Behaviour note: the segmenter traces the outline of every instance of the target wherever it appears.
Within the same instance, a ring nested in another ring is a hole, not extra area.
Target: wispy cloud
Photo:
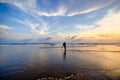
[[[65,14],[67,10],[65,6],[60,6],[56,11],[46,12],[42,11],[34,10],[31,12],[38,14],[36,15],[45,16],[65,16]]]
[[[3,37],[7,35],[9,33],[7,31],[1,30],[0,31],[0,37]]]
[[[70,40],[68,41],[75,40],[83,40],[98,39],[109,38],[107,39],[114,38],[118,38],[120,37],[119,33],[120,35],[119,29],[120,31],[120,22],[119,24],[120,18],[120,13],[117,11],[113,12],[110,10],[109,9],[107,16],[106,14],[107,10],[112,7],[113,7],[114,3],[112,6],[111,4],[118,0],[77,0],[77,3],[76,0],[57,0],[54,2],[53,2],[50,0],[4,0],[0,0],[0,3],[9,3],[7,4],[1,4],[1,6],[7,6],[8,9],[7,13],[5,12],[2,13],[4,14],[3,21],[0,22],[4,24],[8,23],[6,24],[9,26],[4,25],[0,25],[0,35],[6,35],[10,38],[23,39],[27,38],[30,39],[34,37],[38,38],[52,37],[52,40],[61,41],[59,40],[63,41]],[[20,14],[19,15],[16,13],[20,12]],[[2,7],[1,9],[1,14],[2,12]],[[5,16],[9,16],[9,18],[8,18]],[[85,15],[80,15],[80,14],[84,14]],[[16,31],[11,31],[11,30],[15,30]],[[97,15],[101,15],[100,17]],[[8,7],[9,4],[10,7]],[[45,39],[50,39],[48,38],[47,38]],[[15,5],[13,6],[10,5]],[[10,11],[10,16],[9,14]],[[96,15],[93,14],[98,14]],[[79,15],[77,16],[74,15]],[[6,20],[7,22],[4,21]]]
[[[20,8],[20,9],[24,9],[22,10],[29,8],[36,8],[36,0],[30,0],[32,1],[26,0],[0,0],[0,2],[5,3],[6,3],[6,2],[14,5]],[[27,3],[27,4],[26,5],[26,3]]]
[[[68,10],[67,15],[68,16],[72,16],[76,15],[89,13],[96,10],[103,8],[115,2],[117,0],[92,0],[92,3],[90,0],[86,0],[85,2],[81,0],[78,0],[77,4],[74,0],[74,2],[71,3],[73,4],[68,4],[68,7],[72,9]]]
[[[114,13],[116,12],[109,12],[108,10],[108,14],[105,16],[100,20],[95,22],[95,24],[91,25],[79,25],[79,24],[74,26],[74,28],[78,29],[79,30],[85,30],[84,32],[80,33],[79,32],[73,33],[66,33],[62,32],[57,34],[57,36],[59,36],[63,41],[70,40],[76,40],[81,41],[81,40],[86,42],[89,41],[89,42],[96,41],[109,41],[107,42],[114,41],[119,41],[120,39],[120,30],[119,32],[120,28],[120,17],[119,19],[120,15],[120,12]]]
[[[42,7],[42,8],[39,8],[38,4],[37,6],[37,0],[33,0],[29,1],[30,0],[23,0],[25,1],[21,0],[1,0],[0,2],[6,2],[14,5],[18,7],[22,10],[26,12],[31,12],[35,14],[37,14],[41,16],[74,16],[80,14],[85,14],[99,9],[107,6],[111,4],[117,0],[92,0],[92,3],[90,0],[86,0],[84,3],[84,0],[77,0],[77,3],[76,0],[70,0],[62,1],[58,1],[59,3],[60,4],[55,6],[57,9],[56,9],[53,7],[51,10],[45,11],[41,9],[44,8],[43,6],[39,6]],[[41,3],[45,5],[47,4],[46,1],[42,0],[45,2]],[[49,4],[52,4],[52,2],[49,2]]]
[[[30,31],[32,35],[33,34],[40,35],[45,35],[49,33],[49,29],[50,25],[48,27],[48,23],[42,20],[40,17],[33,14],[29,15],[33,18],[28,17],[30,16],[25,16],[25,20],[21,20],[16,18],[11,18],[9,19],[13,20],[17,23],[23,25],[24,29],[25,27],[27,29],[32,31]],[[21,25],[21,27],[22,27],[22,26]],[[7,27],[6,26],[6,28],[7,28]],[[11,27],[11,29],[12,29],[12,28]]]
[[[14,28],[4,25],[0,24],[0,29],[5,30],[14,30]]]
[[[5,25],[0,25],[0,37],[2,37],[8,39],[12,39],[16,40],[28,38],[32,37],[32,35],[23,33],[10,32],[11,30],[15,30],[13,31],[17,30],[13,28]]]
[[[77,24],[73,27],[76,29],[81,30],[88,30],[92,29],[96,27],[95,25],[81,25]]]
[[[14,28],[4,25],[0,24],[0,37],[6,37],[8,34],[8,30],[16,30]]]
[[[49,28],[49,26],[48,28],[47,23],[43,22],[39,23],[41,24],[37,23],[34,23],[27,20],[24,22],[25,25],[31,28],[31,32],[36,33],[40,35],[45,35],[49,33],[49,30],[48,32]]]
[[[68,14],[66,15],[68,16],[72,16],[80,14],[85,14],[96,10],[100,8],[99,7],[95,7],[93,8],[82,10],[78,11],[80,10],[71,12]]]

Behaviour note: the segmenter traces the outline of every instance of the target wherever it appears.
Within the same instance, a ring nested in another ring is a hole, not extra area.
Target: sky
[[[63,41],[70,42],[120,42],[120,0],[0,0],[0,42],[14,41],[25,42],[59,42]]]

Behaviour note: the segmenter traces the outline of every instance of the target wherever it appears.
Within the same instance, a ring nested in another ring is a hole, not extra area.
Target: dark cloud
[[[53,38],[51,37],[47,37],[46,40],[51,40]]]
[[[23,40],[19,41],[21,42],[29,42],[33,40],[34,39],[25,39]]]
[[[78,36],[68,36],[64,38],[67,40],[73,40]]]
[[[39,38],[38,41],[48,41],[54,38],[50,37],[47,37],[45,38]]]

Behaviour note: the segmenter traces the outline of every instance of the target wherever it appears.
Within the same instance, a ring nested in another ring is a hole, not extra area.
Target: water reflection
[[[87,74],[87,76],[90,72],[90,76],[88,77],[96,77],[97,74],[97,77],[102,77],[103,74],[99,72],[107,70],[109,71],[104,73],[107,74],[108,77],[117,77],[113,79],[119,78],[120,74],[120,52],[119,54],[120,47],[118,46],[113,46],[115,45],[110,46],[106,45],[107,46],[97,46],[81,47],[77,47],[67,48],[67,51],[60,48],[38,48],[38,46],[27,46],[23,45],[25,46],[1,46],[0,49],[1,52],[0,57],[0,79],[3,78],[3,80],[33,80],[37,80],[38,76],[39,78],[50,77],[54,77],[59,78],[69,76],[72,74],[74,74],[74,76],[78,76],[75,74]],[[13,76],[17,77],[14,79]],[[72,79],[75,80],[79,80],[77,79]],[[89,79],[85,79],[83,80],[87,80]],[[99,78],[98,80],[100,80]],[[93,75],[94,74],[96,75]]]
[[[66,62],[66,50],[64,50],[63,53],[63,57]]]

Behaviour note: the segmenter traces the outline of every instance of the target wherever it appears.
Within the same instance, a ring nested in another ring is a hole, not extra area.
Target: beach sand
[[[102,45],[84,46],[80,46],[74,47],[76,46],[67,47],[66,53],[62,48],[55,47],[53,48],[46,48],[48,47],[40,48],[39,45],[11,45],[9,46],[0,46],[0,52],[1,50],[0,59],[0,80],[120,80],[120,46],[112,45]]]

